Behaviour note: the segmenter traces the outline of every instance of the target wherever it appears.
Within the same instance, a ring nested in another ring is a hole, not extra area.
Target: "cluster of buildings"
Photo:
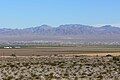
[[[4,49],[10,49],[14,48],[18,49],[22,47],[19,46],[14,46],[16,47],[9,46],[5,46]]]

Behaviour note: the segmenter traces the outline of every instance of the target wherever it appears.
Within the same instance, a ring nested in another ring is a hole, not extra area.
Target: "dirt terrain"
[[[111,48],[111,47],[108,48],[104,47],[82,47],[78,46],[80,47],[35,47],[31,48],[11,49],[0,49],[0,80],[120,80],[120,48],[118,47]]]
[[[77,47],[38,47],[28,48],[14,49],[0,49],[0,56],[9,56],[13,54],[15,54],[17,56],[39,56],[52,55],[56,54],[67,55],[71,56],[72,55],[83,55],[94,56],[98,55],[99,56],[104,56],[108,54],[116,56],[120,55],[120,48],[118,47],[85,47],[87,46],[83,47],[79,46]]]
[[[12,57],[0,58],[0,80],[120,80],[120,56],[107,56],[101,57],[95,56],[97,57],[85,56],[71,56],[67,57],[63,56],[45,56],[43,57],[39,56],[35,56],[27,57],[29,56],[24,57],[20,57],[10,56]]]

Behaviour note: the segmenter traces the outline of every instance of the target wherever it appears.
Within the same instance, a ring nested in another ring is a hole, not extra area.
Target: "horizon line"
[[[29,27],[25,27],[19,28],[21,27],[16,28],[12,27],[0,27],[0,29],[23,29],[32,28],[39,27],[45,25],[49,26],[53,28],[60,27],[62,25],[80,25],[87,26],[96,27],[100,27],[104,26],[109,25],[113,27],[117,27],[120,28],[120,24],[82,24],[76,23],[78,24],[74,23],[76,24],[72,23],[68,24],[70,23],[66,24],[62,24],[57,26],[52,26],[48,24],[42,24],[37,26]]]

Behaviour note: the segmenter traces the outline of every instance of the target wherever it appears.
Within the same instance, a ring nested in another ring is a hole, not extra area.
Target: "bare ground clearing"
[[[94,56],[98,55],[99,56],[104,56],[108,54],[116,56],[120,55],[120,48],[111,48],[97,47],[39,47],[35,48],[35,47],[33,48],[29,48],[15,49],[0,49],[0,56],[10,56],[12,54],[16,54],[18,56],[32,56],[41,55],[39,56],[52,55],[57,54],[69,56],[78,55],[83,55]]]

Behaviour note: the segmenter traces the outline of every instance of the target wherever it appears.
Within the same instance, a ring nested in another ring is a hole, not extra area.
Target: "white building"
[[[11,49],[13,47],[8,46],[3,48],[7,49]]]

